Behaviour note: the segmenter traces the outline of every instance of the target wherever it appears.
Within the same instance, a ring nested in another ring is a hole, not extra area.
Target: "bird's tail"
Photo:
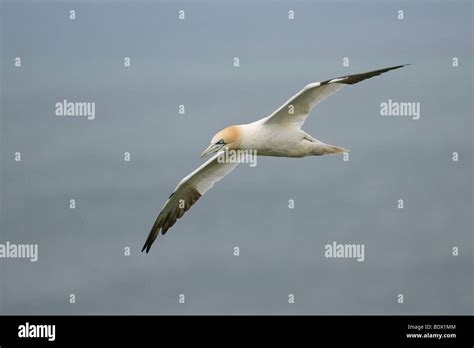
[[[343,147],[336,146],[327,144],[325,144],[325,154],[331,154],[329,155],[339,154],[347,152],[351,151],[350,150]]]

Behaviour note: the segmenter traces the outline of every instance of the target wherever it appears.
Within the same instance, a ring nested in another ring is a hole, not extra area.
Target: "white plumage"
[[[316,139],[301,129],[312,108],[322,101],[336,92],[346,85],[356,83],[391,70],[400,68],[405,65],[401,65],[365,73],[346,76],[309,84],[291,98],[270,115],[252,123],[229,127],[219,132],[212,138],[211,143],[202,154],[202,157],[215,153],[212,157],[190,174],[181,180],[161,210],[151,230],[142,250],[148,253],[152,244],[160,232],[164,234],[203,195],[219,181],[236,167],[237,163],[222,162],[218,157],[225,151],[255,151],[260,156],[296,157],[315,156],[344,153],[349,150],[342,147],[326,144]]]

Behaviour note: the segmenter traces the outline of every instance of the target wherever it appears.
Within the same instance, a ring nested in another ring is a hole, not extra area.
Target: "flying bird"
[[[237,166],[238,161],[224,161],[218,160],[220,155],[229,150],[244,150],[255,151],[260,156],[295,157],[315,156],[346,153],[348,150],[342,147],[326,144],[316,139],[301,129],[306,119],[313,107],[345,86],[354,84],[389,71],[400,68],[406,65],[401,65],[368,72],[345,76],[308,84],[269,116],[248,124],[236,125],[225,128],[213,136],[210,145],[202,152],[201,156],[214,155],[198,168],[180,181],[158,215],[154,224],[142,249],[148,252],[160,232],[163,236],[191,207],[196,201]]]

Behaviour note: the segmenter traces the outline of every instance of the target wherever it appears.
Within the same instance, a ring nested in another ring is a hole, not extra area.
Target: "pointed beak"
[[[216,145],[217,144],[212,144],[204,150],[201,155],[201,158],[205,157],[210,154],[218,151],[222,146]]]

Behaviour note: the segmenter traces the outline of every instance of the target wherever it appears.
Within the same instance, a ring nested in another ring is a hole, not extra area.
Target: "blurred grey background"
[[[1,208],[0,243],[39,243],[39,261],[0,259],[0,314],[473,314],[473,198],[472,95],[473,73],[472,1],[369,1],[184,1],[78,1],[1,1]],[[199,155],[215,132],[229,125],[250,122],[271,113],[306,83],[405,63],[413,65],[341,90],[314,109],[303,129],[322,141],[350,148],[350,162],[344,162],[341,156],[311,157],[300,159],[260,158],[255,169],[243,164],[210,191],[164,237],[160,236],[148,255],[139,252],[157,214],[178,181],[202,163]],[[421,120],[379,116],[380,104],[388,100],[421,102]],[[96,119],[56,117],[54,104],[63,100],[96,102]],[[365,262],[324,258],[325,243],[365,243]],[[131,68],[123,67],[123,57],[131,57]],[[22,68],[14,68],[14,57],[21,57]],[[186,106],[186,115],[177,114],[180,103]],[[177,303],[180,292],[186,295],[186,304]],[[177,20],[180,9],[185,9],[186,20]],[[288,293],[294,293],[296,304],[288,304]],[[13,161],[16,151],[22,152],[22,162]],[[125,151],[131,152],[131,162],[122,161]],[[397,199],[404,199],[405,209],[397,209]],[[240,68],[233,67],[233,57],[240,57]],[[459,57],[459,68],[452,67],[452,57]],[[70,198],[76,199],[77,209],[69,209]],[[295,210],[288,209],[288,199],[295,199]],[[350,59],[350,67],[342,67],[343,56]],[[459,246],[460,256],[452,256],[452,247]],[[405,304],[396,303],[399,293],[404,294]],[[69,10],[76,10],[76,20],[69,20]],[[295,20],[288,20],[288,10],[295,10]],[[397,10],[404,10],[404,20],[397,20]],[[233,247],[240,246],[240,257],[233,256]],[[76,304],[69,304],[70,293],[76,294]],[[452,153],[459,152],[459,162],[451,161]],[[132,255],[123,256],[128,245]]]

